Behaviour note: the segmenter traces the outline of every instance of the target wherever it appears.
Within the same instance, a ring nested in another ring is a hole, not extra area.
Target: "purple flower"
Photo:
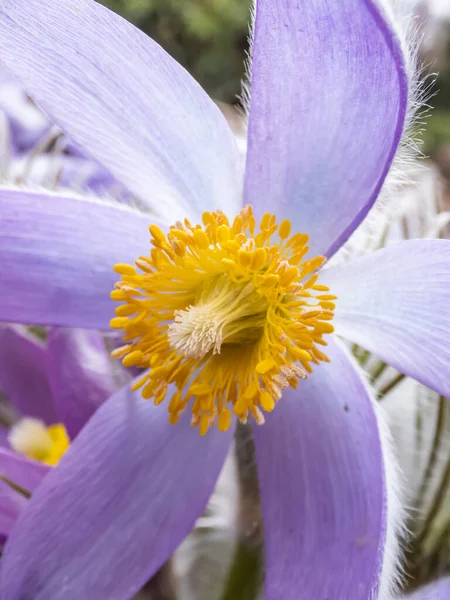
[[[3,181],[13,184],[18,183],[29,186],[42,186],[48,189],[68,188],[77,191],[109,197],[121,201],[131,202],[135,199],[103,168],[88,158],[69,140],[63,136],[60,129],[52,126],[48,119],[13,78],[5,72],[0,72],[0,111],[4,116],[4,122],[0,131],[3,153],[0,167]]]
[[[116,388],[109,359],[104,349],[101,337],[98,332],[59,328],[50,328],[45,346],[23,328],[15,326],[0,327],[0,388],[7,396],[20,419],[10,432],[3,430],[0,451],[0,471],[4,477],[27,492],[32,493],[58,458],[58,452],[67,449],[66,430],[72,440],[87,420]],[[26,505],[26,498],[4,481],[0,481],[0,539],[3,544],[19,514]],[[49,432],[57,436],[50,440]]]
[[[80,194],[89,194],[122,202],[130,203],[134,202],[133,196],[122,187],[108,172],[86,157],[58,152],[35,153],[31,152],[14,157],[11,161],[7,170],[6,177],[8,182],[21,184],[34,189],[43,188],[55,191],[62,190],[71,190]]]
[[[290,231],[308,234],[311,256],[331,257],[361,222],[375,202],[400,141],[409,95],[403,47],[383,5],[372,0],[348,0],[344,3],[258,0],[255,15],[246,167],[243,179],[235,140],[219,110],[193,80],[162,49],[127,22],[91,0],[3,0],[0,9],[0,50],[2,59],[38,104],[78,143],[134,193],[154,216],[121,206],[74,197],[3,190],[0,196],[0,317],[7,321],[106,329],[114,312],[109,293],[116,282],[113,265],[125,276],[117,291],[130,306],[137,299],[139,328],[123,322],[132,348],[125,358],[129,364],[146,359],[153,340],[141,327],[153,328],[168,361],[167,324],[156,322],[151,310],[162,316],[164,295],[172,311],[177,256],[190,258],[179,273],[185,285],[191,254],[209,266],[222,247],[230,254],[218,297],[223,319],[207,346],[208,322],[198,338],[180,335],[191,326],[183,299],[198,309],[200,301],[213,302],[214,280],[193,301],[192,291],[180,286],[179,329],[173,330],[171,365],[160,364],[158,352],[151,367],[157,386],[143,389],[158,402],[176,396],[166,386],[168,373],[177,386],[183,373],[175,373],[174,360],[184,360],[180,347],[204,375],[216,349],[238,369],[225,345],[230,339],[254,383],[238,401],[233,377],[221,400],[197,386],[194,416],[204,433],[229,401],[243,421],[249,412],[262,422],[262,408],[273,408],[267,396],[259,395],[258,381],[266,381],[272,401],[281,399],[263,427],[254,427],[265,531],[266,599],[328,598],[351,599],[387,598],[393,568],[398,511],[392,487],[392,464],[368,386],[339,341],[328,336],[325,315],[332,317],[336,332],[372,351],[397,368],[445,395],[450,394],[449,361],[450,242],[439,240],[419,240],[397,244],[339,267],[321,269],[313,297],[326,285],[338,299],[333,318],[333,300],[304,298],[318,309],[306,316],[291,297],[308,291],[299,277],[323,262],[302,263],[306,237],[295,237],[296,259],[286,249]],[[202,513],[229,448],[235,423],[230,414],[203,437],[189,425],[190,416],[179,399],[168,406],[176,426],[167,423],[166,411],[142,400],[141,395],[125,387],[98,409],[60,462],[37,489],[10,536],[2,560],[1,592],[4,599],[31,598],[128,598],[168,559]],[[205,227],[194,232],[182,221],[200,222],[202,211],[219,210],[232,219],[248,202],[267,233],[273,226],[272,210],[281,224],[276,248],[253,254],[267,242],[266,233],[252,243],[252,215],[247,209],[233,231],[223,213],[209,213]],[[253,361],[262,317],[261,296],[279,326],[282,312],[299,316],[299,329],[291,318],[286,336],[270,322],[264,352],[271,346],[275,358]],[[227,312],[230,286],[249,282],[253,272],[267,288],[262,296],[240,287],[239,324]],[[305,334],[306,354],[298,353],[302,367],[293,364],[289,336],[300,349],[300,328]],[[234,371],[219,361],[207,372],[213,384]],[[294,389],[280,390],[303,376],[313,362],[313,372]],[[138,265],[155,279],[148,280],[129,267],[139,256]],[[279,289],[287,290],[276,310],[274,296]],[[154,248],[149,258],[148,226],[150,222]],[[127,308],[119,310],[120,319],[135,318]],[[316,345],[326,340],[328,362]],[[150,280],[145,299],[137,293]],[[164,233],[175,222],[180,233]]]
[[[11,150],[13,154],[29,150],[48,132],[51,126],[46,116],[38,109],[25,92],[10,75],[2,71],[0,74],[0,109],[7,118],[10,140]]]

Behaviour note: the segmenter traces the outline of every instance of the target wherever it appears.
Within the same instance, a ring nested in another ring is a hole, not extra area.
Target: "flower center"
[[[119,263],[114,269],[123,277],[111,294],[112,299],[122,302],[111,322],[113,328],[124,329],[124,346],[114,351],[113,356],[122,359],[123,365],[147,368],[147,372],[132,388],[142,390],[142,396],[159,404],[170,394],[168,406],[170,422],[175,423],[190,402],[193,423],[203,435],[217,419],[220,430],[230,427],[233,412],[244,423],[251,414],[259,425],[264,422],[263,412],[271,412],[287,386],[296,387],[298,380],[312,372],[312,364],[329,360],[318,347],[327,345],[322,336],[331,332],[335,296],[331,295],[327,287],[319,284],[317,271],[325,261],[324,256],[306,260],[308,236],[299,232],[290,237],[291,225],[287,219],[277,226],[275,215],[266,214],[262,217],[258,232],[251,207],[245,207],[231,224],[220,211],[203,214],[203,225],[192,226],[187,220],[172,227],[166,235],[155,225],[150,226],[153,247],[149,257],[139,257],[134,266]]]
[[[65,428],[63,424],[59,423],[48,427],[40,420],[32,418],[24,418],[13,426],[8,436],[8,440],[12,448],[17,452],[27,457],[44,463],[53,466],[57,464],[70,445],[70,441]]]
[[[268,301],[257,293],[251,282],[238,285],[229,278],[228,274],[223,274],[207,280],[199,287],[198,296],[193,304],[182,310],[175,311],[174,322],[169,325],[168,336],[171,347],[180,351],[187,357],[201,358],[210,352],[214,355],[221,352],[222,344],[247,344],[255,341],[262,335],[268,307]]]

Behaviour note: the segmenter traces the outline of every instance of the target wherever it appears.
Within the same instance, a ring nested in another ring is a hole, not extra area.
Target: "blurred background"
[[[247,46],[248,24],[251,0],[104,0],[103,3],[124,16],[161,44],[168,53],[184,66],[209,93],[214,99],[228,103],[235,103],[240,92],[240,84],[244,71],[244,62]]]

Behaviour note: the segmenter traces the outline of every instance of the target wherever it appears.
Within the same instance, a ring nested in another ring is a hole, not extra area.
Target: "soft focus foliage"
[[[240,92],[240,83],[244,73],[244,62],[247,45],[248,22],[250,9],[250,0],[174,0],[103,0],[103,4],[108,6],[138,26],[164,47],[166,51],[184,66],[215,99],[234,103]]]

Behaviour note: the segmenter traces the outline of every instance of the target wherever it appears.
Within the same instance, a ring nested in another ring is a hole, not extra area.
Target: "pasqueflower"
[[[0,174],[2,183],[18,184],[33,187],[41,186],[50,189],[68,188],[79,192],[92,193],[122,201],[132,202],[133,198],[107,171],[81,153],[78,147],[65,137],[58,127],[52,127],[51,122],[32,101],[18,83],[4,71],[0,71]]]
[[[392,246],[342,266],[327,268],[326,262],[362,221],[376,200],[399,143],[408,104],[407,51],[383,2],[371,0],[324,1],[257,0],[253,31],[247,154],[244,174],[233,135],[219,110],[185,71],[143,33],[92,0],[3,0],[0,4],[0,57],[36,102],[76,142],[141,200],[142,211],[61,194],[35,194],[3,189],[0,194],[0,318],[9,321],[106,329],[112,316],[112,298],[121,302],[112,325],[125,331],[124,364],[148,368],[145,375],[101,405],[61,460],[38,488],[11,533],[2,560],[1,594],[4,599],[129,598],[170,556],[202,512],[227,453],[236,419],[253,423],[265,530],[266,600],[386,598],[395,557],[395,533],[399,517],[392,485],[393,465],[366,381],[331,331],[368,348],[393,365],[444,394],[449,392],[450,242],[439,240],[418,240]]]
[[[3,70],[0,70],[0,110],[7,122],[8,126],[8,139],[3,141],[3,145],[9,145],[9,149],[12,155],[28,151],[47,133],[50,128],[50,123],[44,114],[38,109],[25,92],[9,74]],[[3,127],[1,133],[5,133]]]
[[[57,463],[81,428],[100,405],[116,388],[110,362],[98,332],[50,327],[45,344],[27,332],[25,328],[8,326],[0,328],[0,390],[5,393],[18,417],[9,431],[2,430],[0,453],[0,540],[3,545],[19,514],[26,505],[26,496],[32,493],[47,474],[50,468]]]

